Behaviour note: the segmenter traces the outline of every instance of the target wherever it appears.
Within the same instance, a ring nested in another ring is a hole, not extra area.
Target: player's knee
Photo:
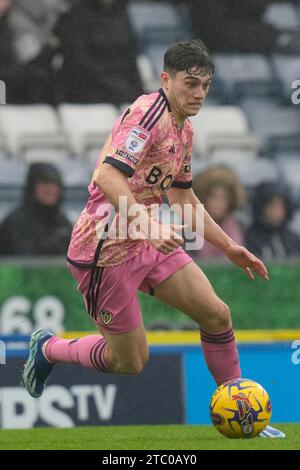
[[[215,319],[216,327],[221,331],[231,327],[231,315],[229,307],[222,301],[220,300],[217,305],[215,311]]]
[[[137,360],[127,364],[122,367],[122,373],[128,375],[136,375],[140,374],[143,370],[145,365],[145,362],[141,360]]]
[[[231,316],[229,307],[221,300],[217,299],[213,304],[208,307],[205,313],[204,317],[201,322],[200,327],[212,329],[216,331],[221,331],[231,327]]]
[[[128,366],[127,367],[123,373],[127,375],[131,375],[135,376],[139,374],[143,371],[144,365],[141,363],[134,363]]]
[[[149,354],[148,350],[143,350],[142,352],[133,359],[121,365],[121,371],[123,374],[132,375],[137,375],[142,372],[149,358]]]

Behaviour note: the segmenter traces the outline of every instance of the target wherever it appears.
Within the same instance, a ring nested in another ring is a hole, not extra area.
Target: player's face
[[[228,214],[230,207],[230,195],[227,189],[221,186],[217,186],[210,191],[205,201],[205,205],[206,209],[211,216],[217,223],[221,223]]]
[[[264,216],[268,223],[274,227],[280,227],[284,222],[286,218],[286,206],[284,201],[282,197],[280,196],[275,196],[270,203],[265,206],[264,211]]]
[[[47,183],[41,182],[36,184],[34,194],[36,199],[43,205],[48,207],[52,207],[57,204],[60,198],[61,194],[61,190],[59,186],[53,183]]]
[[[185,71],[179,71],[173,77],[165,72],[162,74],[162,78],[164,86],[167,91],[171,106],[174,107],[177,113],[184,117],[193,116],[197,114],[200,110],[208,93],[212,78],[211,74],[201,75],[200,70],[196,68],[191,70],[192,74]]]
[[[12,0],[0,0],[0,15],[4,14],[10,7],[12,2],[10,1]]]

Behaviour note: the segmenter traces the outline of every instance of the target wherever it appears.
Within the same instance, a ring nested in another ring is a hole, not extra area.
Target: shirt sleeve
[[[183,189],[188,189],[192,188],[192,172],[191,168],[192,150],[192,142],[190,142],[185,153],[182,165],[180,170],[172,184],[171,187]]]
[[[133,177],[137,164],[144,159],[152,144],[154,139],[155,127],[152,131],[145,130],[141,124],[144,112],[139,108],[135,108],[135,109],[127,111],[113,129],[112,136],[112,141],[108,153],[105,157],[104,162],[112,165],[125,173],[129,177]]]

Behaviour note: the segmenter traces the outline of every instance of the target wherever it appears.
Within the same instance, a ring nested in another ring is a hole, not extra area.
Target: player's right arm
[[[151,141],[151,135],[145,134],[147,139],[144,145],[141,145],[140,151],[130,152],[130,136],[133,135],[132,140],[134,140],[134,132],[140,129],[138,125],[133,125],[132,120],[122,122],[115,136],[111,134],[108,138],[101,152],[99,160],[99,165],[93,176],[93,180],[106,197],[108,201],[112,204],[117,212],[128,221],[128,226],[136,217],[136,210],[134,215],[129,215],[135,212],[129,210],[133,206],[138,207],[138,204],[128,185],[128,177],[132,177],[135,170],[135,166],[146,154]],[[166,253],[172,252],[179,246],[183,244],[183,239],[168,226],[168,230],[162,225],[150,218],[147,211],[141,206],[141,210],[139,211],[140,229],[144,236],[149,242],[153,246],[159,251]],[[125,197],[127,202],[126,206],[120,203],[121,197]]]
[[[138,204],[130,189],[127,180],[127,176],[118,169],[111,165],[106,163],[104,163],[97,172],[97,174],[94,179],[96,184],[104,194],[109,201],[120,214],[127,219],[129,225],[136,217],[136,215],[129,215],[131,206],[135,205],[136,208]],[[142,207],[138,215],[140,222],[141,220],[140,227],[143,232],[144,237],[148,239],[149,243],[159,251],[166,253],[174,251],[178,246],[182,245],[183,241],[172,229],[169,230],[170,238],[165,240],[164,232],[164,226],[158,223],[149,217],[147,212]],[[128,209],[124,214],[124,204],[120,204],[120,197],[126,197],[127,202],[126,207]],[[155,237],[151,235],[155,233]]]

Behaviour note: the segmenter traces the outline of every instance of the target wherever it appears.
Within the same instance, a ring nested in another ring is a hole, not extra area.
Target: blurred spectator
[[[246,247],[255,254],[265,259],[277,258],[281,259],[294,256],[300,254],[300,237],[288,229],[288,225],[292,218],[293,214],[293,205],[287,188],[271,182],[258,184],[255,192],[252,206],[253,218],[253,222],[246,234]]]
[[[72,228],[70,223],[60,210],[60,206],[63,195],[63,187],[61,178],[55,167],[50,164],[42,163],[35,163],[30,166],[24,193],[24,200],[22,205],[5,218],[0,227],[0,254],[8,256],[13,255],[61,255],[66,253]]]
[[[241,228],[239,224],[234,217],[234,212],[244,204],[246,195],[243,187],[234,173],[227,167],[220,165],[208,169],[194,177],[193,182],[193,189],[196,195],[215,222],[219,224],[222,229],[235,241],[239,244],[243,244],[243,236]],[[193,258],[204,257],[224,257],[224,253],[210,243],[205,241],[202,249],[196,252],[189,253]]]
[[[19,94],[21,98],[24,91],[23,86],[25,75],[18,62],[17,55],[14,46],[14,37],[8,20],[11,7],[11,0],[0,0],[0,79],[6,83],[7,101],[10,102],[12,96]]]
[[[27,104],[52,101],[51,78],[51,62],[52,50],[49,51],[46,45],[46,35],[30,16],[27,12],[24,5],[19,5],[11,0],[0,0],[0,79],[5,81],[7,90],[7,102],[10,104]]]
[[[133,101],[139,95],[143,93],[141,82],[136,63],[136,47],[131,27],[124,2],[120,0],[84,0],[77,3],[69,12],[62,16],[55,30],[56,35],[59,40],[63,61],[61,76],[63,91],[61,100],[66,102],[85,103],[107,102],[119,105]]]
[[[11,27],[14,33],[16,49],[20,60],[24,63],[28,62],[38,57],[45,46],[47,46],[51,35],[51,31],[55,24],[59,15],[66,11],[68,7],[66,0],[14,0],[12,3],[11,13],[9,18]]]
[[[190,15],[193,32],[194,37],[202,37],[209,49],[214,52],[230,52],[253,53],[271,54],[281,44],[281,32],[271,25],[264,22],[263,15],[267,7],[275,0],[211,0],[207,2],[196,0],[188,0],[190,11]],[[289,47],[286,43],[287,39],[285,34],[283,47]]]

